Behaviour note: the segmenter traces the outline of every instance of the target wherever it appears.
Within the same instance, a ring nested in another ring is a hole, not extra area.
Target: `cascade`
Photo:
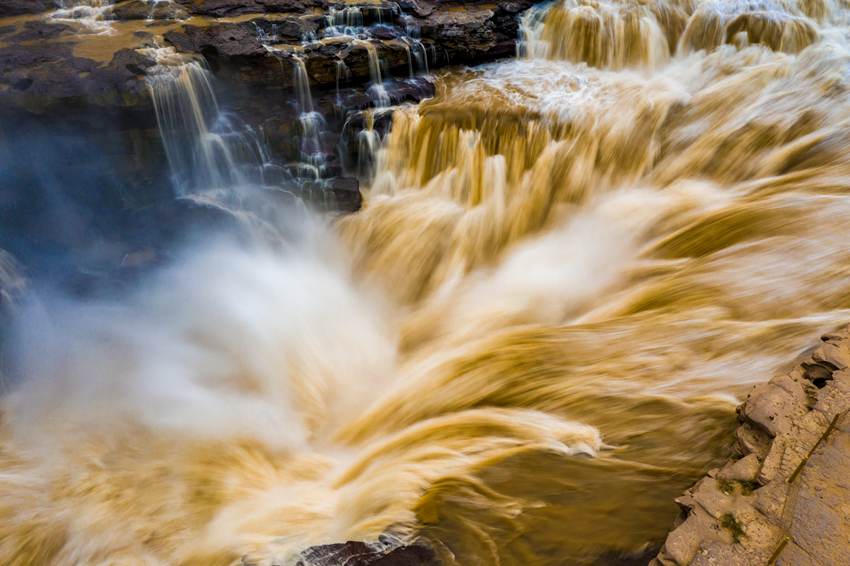
[[[58,8],[49,16],[53,19],[77,22],[87,29],[97,33],[106,34],[111,33],[112,28],[106,17],[107,11],[113,6],[114,0],[58,0],[57,3]]]
[[[345,432],[351,442],[374,437],[374,427],[396,431],[464,407],[535,406],[596,426],[613,450],[584,465],[566,464],[560,470],[593,496],[580,502],[565,494],[547,500],[547,513],[521,520],[526,533],[544,529],[550,511],[577,531],[532,535],[530,546],[499,541],[499,529],[465,524],[477,514],[464,504],[431,503],[453,516],[440,519],[439,540],[466,556],[489,556],[492,563],[557,563],[541,549],[559,547],[558,560],[594,564],[592,548],[609,548],[613,532],[620,548],[638,549],[641,537],[617,518],[603,516],[604,505],[640,500],[635,520],[665,497],[652,494],[653,473],[634,471],[644,463],[673,467],[701,475],[713,459],[708,443],[687,445],[685,428],[704,429],[704,423],[728,412],[750,385],[740,368],[772,375],[784,347],[800,348],[848,314],[850,275],[841,264],[849,255],[839,236],[807,225],[814,218],[840,219],[848,199],[836,196],[836,175],[850,167],[844,151],[850,141],[842,129],[850,120],[845,70],[850,66],[845,36],[836,29],[848,11],[819,9],[815,4],[563,2],[531,10],[523,19],[519,59],[441,76],[435,98],[394,112],[391,131],[375,153],[375,172],[362,213],[343,220],[339,229],[354,255],[356,272],[414,313],[400,330],[401,350],[410,356],[413,376]],[[542,454],[492,466],[515,475],[548,460]],[[636,424],[676,413],[676,432],[662,424]],[[828,263],[829,277],[816,266],[822,257]],[[576,527],[593,515],[593,529]],[[445,535],[452,528],[468,534]]]
[[[329,36],[356,36],[362,32],[364,27],[364,19],[362,9],[358,6],[348,6],[342,9],[330,8],[326,16],[326,34]]]
[[[342,104],[341,96],[341,84],[347,81],[350,77],[350,70],[344,61],[340,60],[336,62],[336,80],[335,84],[336,94],[336,102],[338,107]]]
[[[147,21],[151,22],[155,21],[155,15],[157,10],[160,6],[173,4],[175,0],[144,0],[149,5],[149,9],[147,17]]]
[[[363,48],[367,51],[371,82],[369,89],[370,94],[374,97],[376,106],[381,107],[388,106],[391,102],[384,82],[380,59],[376,48],[370,41],[364,40],[356,40],[354,44]]]
[[[0,452],[0,563],[297,564],[306,547],[353,539],[391,547],[420,539],[431,543],[446,566],[645,563],[677,516],[673,498],[728,457],[737,406],[754,384],[782,372],[787,359],[850,317],[850,49],[845,26],[849,8],[821,1],[561,0],[529,10],[522,18],[519,58],[436,74],[436,95],[420,103],[393,107],[372,26],[400,21],[390,7],[350,6],[332,12],[311,43],[346,34],[368,54],[373,108],[344,116],[358,150],[352,165],[365,181],[363,210],[343,218],[278,221],[295,235],[286,246],[209,238],[126,298],[93,303],[58,301],[19,329],[16,362],[26,379],[3,400]],[[258,191],[277,188],[280,173],[258,135],[220,105],[210,71],[201,63],[162,49],[149,87],[178,196],[236,211]],[[301,133],[298,181],[322,178],[322,120],[310,86],[308,49],[279,53],[282,73],[292,73]],[[428,44],[412,41],[408,71],[428,71]],[[0,281],[14,279],[0,251]],[[338,102],[347,71],[336,66]],[[273,31],[263,41],[274,51]]]
[[[682,25],[687,16],[685,8],[673,0],[660,0],[650,3],[632,1],[560,0],[554,4],[533,8],[522,16],[518,49],[521,57],[566,60],[585,63],[598,67],[618,69],[633,66],[656,67],[667,62],[671,54],[670,38]]]
[[[149,89],[153,100],[160,133],[172,173],[173,183],[180,197],[218,196],[226,200],[240,199],[255,188],[268,184],[267,178],[275,169],[265,147],[257,133],[233,115],[220,108],[215,94],[212,75],[202,62],[177,55],[171,49],[157,49],[155,56],[160,63],[161,71],[150,76]]]
[[[301,158],[302,172],[309,171],[314,181],[323,178],[325,158],[321,142],[321,134],[325,127],[324,117],[314,109],[308,74],[303,59],[294,54],[291,58],[293,63],[294,79],[301,130]]]

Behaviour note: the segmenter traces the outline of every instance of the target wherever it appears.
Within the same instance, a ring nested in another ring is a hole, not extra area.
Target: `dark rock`
[[[25,41],[52,39],[67,31],[71,31],[71,27],[65,24],[42,22],[44,21],[27,21],[24,25],[24,30],[12,36],[9,40],[18,42]]]
[[[182,50],[202,54],[212,59],[225,58],[242,58],[253,57],[259,59],[264,58],[268,53],[258,39],[256,29],[249,23],[223,23],[207,26],[199,26],[189,25],[183,26],[182,31],[173,31],[166,34],[165,39]]]
[[[115,4],[110,10],[108,14],[110,18],[123,21],[128,20],[142,20],[146,19],[159,20],[175,20],[187,18],[189,14],[187,10],[180,5],[172,2],[158,3],[153,6],[143,0],[128,0]]]
[[[420,543],[403,546],[389,547],[379,544],[371,545],[361,542],[348,542],[343,544],[336,544],[313,547],[302,553],[302,557],[296,566],[439,566],[440,562],[431,548]]]
[[[156,62],[150,58],[133,49],[123,49],[115,53],[106,70],[112,73],[120,80],[127,80],[145,75],[147,70],[154,66]]]
[[[518,34],[518,25],[517,13],[534,5],[532,1],[522,0],[503,4],[462,5],[455,3],[441,4],[420,23],[422,37],[431,40],[444,52],[447,60],[442,63],[473,63],[513,55]]]
[[[70,44],[52,44],[25,46],[13,45],[0,50],[0,82],[15,85],[21,85],[23,79],[29,86],[25,89],[17,88],[44,97],[84,96],[88,91],[84,84],[86,76],[96,69],[97,65],[94,61],[73,56]]]
[[[14,16],[18,15],[42,13],[57,7],[55,0],[2,0],[0,3],[0,17]]]
[[[335,177],[330,179],[304,185],[301,189],[301,197],[314,206],[322,210],[345,213],[356,212],[362,206],[362,196],[359,189],[359,183],[356,179],[349,177]],[[368,562],[363,564],[372,564]]]
[[[194,0],[176,0],[181,4],[192,14],[215,17],[232,16],[257,13],[303,13],[310,8],[322,7],[325,3],[315,0],[206,0],[202,1]]]
[[[386,40],[398,38],[402,35],[400,31],[396,28],[388,25],[379,25],[373,26],[370,30],[371,36],[379,39]]]
[[[23,46],[15,45],[0,49],[0,87],[7,84],[11,89],[0,89],[0,103],[24,108],[39,113],[64,105],[66,111],[69,104],[107,106],[115,108],[151,104],[144,77],[145,71],[154,65],[153,61],[131,49],[119,50],[110,62],[104,65],[93,60],[74,56],[71,43],[54,43]]]
[[[430,2],[423,0],[400,0],[399,5],[404,11],[412,13],[419,17],[427,17],[434,11],[436,2]]]

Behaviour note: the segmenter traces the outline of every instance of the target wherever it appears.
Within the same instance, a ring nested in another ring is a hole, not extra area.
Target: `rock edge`
[[[846,328],[823,336],[820,344],[801,355],[790,371],[755,387],[738,410],[739,427],[736,432],[735,456],[719,469],[714,469],[676,500],[682,509],[682,514],[651,566],[709,565],[740,566],[783,564],[797,566],[850,564],[850,406],[850,328]]]

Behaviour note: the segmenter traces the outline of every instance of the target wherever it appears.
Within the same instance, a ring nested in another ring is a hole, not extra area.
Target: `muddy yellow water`
[[[307,545],[393,534],[403,540],[425,536],[448,565],[610,564],[646,553],[661,541],[678,513],[671,499],[731,452],[736,405],[754,383],[768,379],[822,333],[850,319],[850,60],[845,6],[840,2],[707,1],[653,2],[567,0],[525,15],[520,59],[440,75],[434,99],[393,111],[391,132],[379,150],[364,209],[307,238],[310,249],[287,256],[224,247],[195,257],[129,305],[73,316],[71,341],[68,326],[36,334],[50,356],[33,356],[30,371],[38,377],[6,399],[0,486],[0,555],[5,564],[190,564],[287,563]]]

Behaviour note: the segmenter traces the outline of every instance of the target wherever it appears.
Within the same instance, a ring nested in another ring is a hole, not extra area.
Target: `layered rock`
[[[368,126],[374,135],[386,129],[390,113],[372,116],[370,108],[420,100],[434,92],[425,72],[450,63],[472,63],[514,53],[518,13],[533,2],[492,3],[404,0],[400,3],[365,2],[360,6],[336,0],[122,0],[58,12],[55,0],[0,1],[0,150],[0,195],[0,231],[13,240],[12,252],[36,272],[55,268],[34,266],[38,258],[66,257],[64,250],[74,250],[71,272],[74,287],[82,289],[131,270],[130,266],[159,261],[172,240],[196,224],[228,222],[213,206],[201,211],[191,200],[175,200],[174,177],[164,148],[151,90],[159,78],[180,76],[173,67],[198,62],[217,78],[212,87],[224,110],[257,135],[271,159],[270,179],[257,198],[284,199],[295,196],[327,211],[348,212],[358,209],[361,201],[358,183],[360,135]],[[48,221],[54,195],[61,195],[66,208],[75,210],[60,222]],[[306,143],[304,118],[309,114],[319,131]],[[42,174],[45,169],[61,172],[56,178]],[[311,167],[320,170],[313,180]]]
[[[310,4],[321,10],[305,13],[278,15],[290,11],[291,3],[248,3],[232,6],[227,3],[205,3],[199,7],[187,3],[186,7],[204,14],[277,14],[275,18],[259,17],[237,22],[220,22],[209,25],[186,25],[165,35],[166,40],[182,51],[204,55],[218,69],[244,83],[292,85],[287,72],[281,73],[281,60],[296,54],[304,59],[311,82],[316,85],[335,86],[340,79],[339,68],[345,69],[344,82],[356,84],[372,80],[374,71],[370,66],[370,51],[374,52],[386,70],[394,76],[407,74],[412,64],[412,49],[421,50],[429,68],[460,63],[474,63],[512,55],[518,33],[517,15],[532,5],[530,0],[502,4],[454,3],[422,4],[415,2],[369,5],[360,7]],[[336,35],[326,13],[338,9],[357,10],[356,19],[351,15],[355,35]],[[302,39],[316,36],[319,40],[302,45]]]
[[[259,87],[285,89],[293,85],[293,73],[287,59],[296,54],[304,59],[312,86],[358,85],[374,80],[374,54],[387,76],[408,76],[416,58],[424,58],[422,65],[430,69],[454,63],[475,63],[513,54],[518,31],[517,15],[534,3],[530,0],[503,3],[407,1],[400,3],[354,5],[324,0],[182,0],[154,3],[143,0],[120,0],[103,12],[103,19],[138,23],[134,34],[122,22],[120,41],[88,34],[75,21],[50,19],[45,13],[56,5],[51,0],[2,3],[0,15],[39,14],[23,21],[0,23],[0,103],[43,112],[82,98],[101,107],[123,107],[145,105],[144,74],[153,65],[144,54],[131,62],[122,50],[171,45],[180,51],[205,57],[220,77]],[[333,12],[352,19],[345,36],[334,31]]]
[[[809,565],[846,564],[850,553],[850,484],[847,479],[850,468],[850,328],[823,336],[822,343],[799,358],[789,372],[755,387],[739,410],[739,425],[736,442],[737,456],[720,469],[714,469],[676,501],[683,508],[681,517],[652,564],[658,566],[723,564],[729,566],[761,564]]]
[[[17,123],[19,113],[66,121],[72,116],[84,128],[83,115],[96,115],[137,140],[156,141],[157,124],[149,90],[149,76],[162,71],[161,53],[169,49],[204,62],[224,84],[224,90],[242,98],[228,101],[245,121],[263,130],[272,152],[284,162],[299,161],[298,114],[294,90],[299,79],[314,90],[315,109],[324,116],[328,127],[321,139],[329,176],[338,175],[348,155],[336,156],[339,137],[353,113],[372,106],[420,100],[434,91],[427,81],[412,75],[450,63],[482,61],[514,53],[519,12],[533,3],[529,0],[499,4],[408,0],[400,3],[369,3],[360,5],[324,0],[174,0],[160,3],[146,0],[120,0],[81,20],[56,12],[54,0],[19,3],[12,0],[2,4],[6,14],[30,13],[0,22],[0,111],[6,124]],[[164,156],[153,147],[142,152],[162,165]],[[90,28],[94,16],[97,25],[112,26],[111,34]],[[345,209],[355,206],[343,181]],[[127,177],[159,181],[140,171]],[[383,82],[380,91],[368,89]],[[297,76],[302,68],[307,76]]]

